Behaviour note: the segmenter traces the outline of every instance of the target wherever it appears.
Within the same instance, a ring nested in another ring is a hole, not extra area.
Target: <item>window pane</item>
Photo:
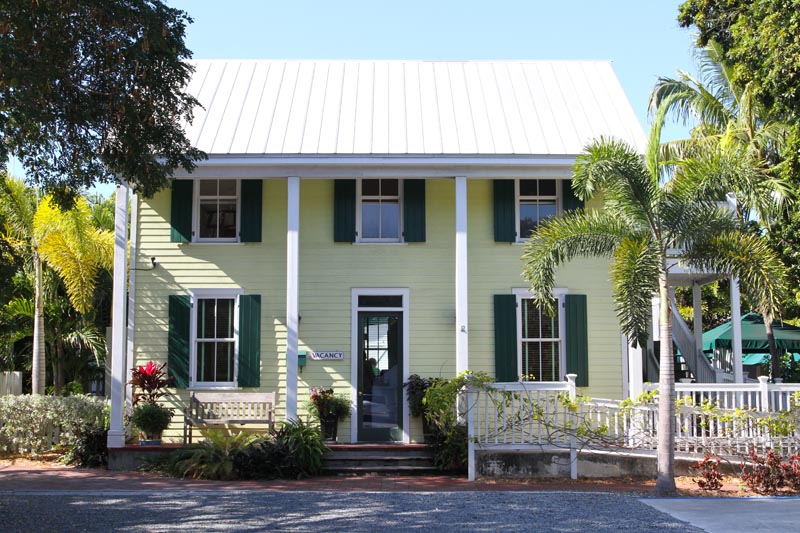
[[[203,382],[213,381],[216,355],[215,357],[215,343],[211,342],[198,342],[197,349],[197,370],[196,381]]]
[[[232,202],[219,202],[219,238],[234,238],[237,236],[236,231],[236,201]]]
[[[381,204],[381,233],[380,238],[399,238],[399,205],[396,200],[388,202],[384,201]]]
[[[526,180],[520,180],[520,196],[537,196],[537,180],[528,179]]]
[[[197,334],[198,338],[215,338],[215,332],[216,300],[212,299],[202,299],[198,301],[197,324]]]
[[[380,186],[381,192],[379,193],[383,196],[398,196],[399,192],[399,180],[395,179],[384,179],[380,181]]]
[[[397,295],[395,296],[365,296],[363,295],[358,297],[358,307],[377,307],[398,308],[402,308],[402,296]]]
[[[218,236],[217,227],[218,217],[217,200],[203,200],[200,202],[198,219],[200,238],[215,238]]]
[[[530,233],[535,229],[538,223],[538,207],[535,203],[521,202],[520,205],[520,237],[526,239],[530,237]]]
[[[539,180],[539,189],[538,196],[556,196],[556,180]]]
[[[543,221],[547,218],[552,217],[557,215],[557,207],[555,203],[551,201],[540,201],[539,206],[539,221]]]
[[[365,179],[361,181],[362,187],[362,196],[378,196],[380,193],[380,180],[374,179]]]
[[[221,382],[229,382],[233,381],[233,355],[234,351],[232,342],[218,342],[216,345],[216,365],[214,377],[214,381]]]
[[[236,196],[236,180],[219,180],[219,196]]]
[[[216,321],[216,338],[233,338],[234,332],[233,324],[234,312],[233,299],[220,299],[216,301],[217,314]]]
[[[217,196],[217,190],[218,180],[200,180],[199,183],[200,185],[199,192],[201,196]]]
[[[560,380],[558,346],[558,342],[533,342],[523,342],[522,366],[522,370],[525,380],[536,381],[556,381]]]
[[[379,202],[365,201],[362,204],[362,238],[376,238],[380,237],[380,206]]]

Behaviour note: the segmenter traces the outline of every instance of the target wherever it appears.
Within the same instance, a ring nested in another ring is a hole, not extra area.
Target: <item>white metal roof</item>
[[[574,155],[580,153],[587,142],[602,135],[623,139],[641,150],[645,144],[645,135],[608,61],[486,61],[464,62],[404,61],[355,61],[199,60],[187,91],[196,96],[205,109],[196,108],[194,122],[186,128],[193,145],[210,154],[285,155],[379,155],[404,154],[463,156],[517,155],[530,156]]]

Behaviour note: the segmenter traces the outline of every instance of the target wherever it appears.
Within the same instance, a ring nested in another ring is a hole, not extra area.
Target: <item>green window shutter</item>
[[[579,199],[576,197],[572,188],[572,180],[565,180],[562,184],[562,207],[564,212],[577,209],[584,209],[584,201]]]
[[[403,181],[404,189],[404,195],[403,199],[404,205],[404,238],[405,242],[425,242],[426,238],[425,187],[425,179],[408,179]]]
[[[494,222],[495,242],[516,242],[516,203],[515,193],[514,180],[493,180],[494,198]]]
[[[169,295],[168,340],[168,373],[173,379],[174,386],[181,388],[187,388],[189,384],[190,333],[190,325],[191,315],[189,295]]]
[[[565,296],[566,344],[566,353],[567,373],[577,374],[576,382],[578,386],[584,387],[589,385],[588,344],[587,295],[569,294]]]
[[[260,358],[261,336],[260,311],[261,295],[240,295],[239,300],[239,348],[238,371],[238,385],[242,387],[260,387]]]
[[[192,217],[193,195],[193,180],[176,180],[172,180],[171,217],[171,242],[190,242],[192,239]]]
[[[241,180],[240,194],[241,192],[240,242],[261,242],[262,238],[262,180],[258,179]]]
[[[356,180],[348,179],[338,179],[334,181],[334,242],[354,242],[356,235],[355,227],[356,225]]]
[[[518,381],[517,327],[516,296],[512,294],[496,294],[494,298],[495,355],[495,377],[498,382],[509,382]]]

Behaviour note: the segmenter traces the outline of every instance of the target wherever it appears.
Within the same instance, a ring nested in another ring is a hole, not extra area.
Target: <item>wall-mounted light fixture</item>
[[[155,256],[150,256],[151,266],[146,268],[134,268],[131,270],[142,271],[147,271],[154,270],[158,265],[158,263]]]

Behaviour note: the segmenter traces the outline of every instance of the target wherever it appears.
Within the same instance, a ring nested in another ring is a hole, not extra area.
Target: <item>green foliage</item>
[[[75,443],[65,454],[62,458],[62,461],[67,464],[73,464],[80,467],[106,467],[108,464],[108,449],[107,445],[108,433],[108,427],[102,428],[93,427],[82,430],[78,433]]]
[[[257,439],[254,435],[241,432],[234,435],[226,431],[218,430],[211,430],[206,433],[206,440],[190,445],[173,453],[165,462],[166,470],[174,475],[196,479],[229,480],[237,478],[237,472],[235,468],[235,458],[249,445]]]
[[[143,2],[134,0],[69,0],[31,3],[27,0],[9,0],[0,4],[0,137],[0,162],[4,165],[10,153],[18,157],[29,175],[62,205],[70,205],[75,193],[98,182],[113,182],[116,177],[125,179],[147,197],[166,185],[176,166],[190,170],[203,154],[192,147],[183,130],[183,122],[190,122],[197,100],[183,91],[194,69],[188,61],[192,53],[184,46],[185,26],[192,21],[185,12],[169,7],[159,0]]]
[[[426,377],[425,379],[417,374],[412,374],[404,384],[404,386],[411,416],[418,417],[422,416],[425,411],[424,399],[426,390],[434,383],[434,378]]]
[[[39,454],[56,449],[66,449],[74,445],[86,435],[96,430],[102,430],[107,427],[108,407],[104,400],[86,396],[59,397],[35,395],[24,395],[20,396],[0,396],[0,451]]]
[[[140,403],[134,407],[131,419],[131,424],[149,439],[158,438],[169,425],[174,413],[172,409],[157,404],[145,403]]]
[[[158,405],[158,399],[166,393],[166,388],[170,385],[171,379],[167,375],[165,368],[168,363],[165,362],[160,365],[152,361],[148,361],[147,365],[131,368],[131,375],[132,379],[127,383],[133,386],[133,404],[135,405],[142,401],[149,404]]]
[[[703,46],[712,41],[719,42],[723,51],[722,59],[732,67],[735,81],[742,85],[753,82],[756,96],[768,108],[773,108],[780,113],[796,120],[800,115],[800,86],[795,82],[800,76],[800,42],[797,29],[800,25],[800,2],[796,0],[687,0],[681,5],[678,20],[682,27],[694,26],[699,31],[698,44]]]
[[[173,476],[209,479],[254,479],[299,478],[317,475],[322,470],[324,454],[328,451],[317,428],[298,420],[284,422],[267,436],[259,437],[241,432],[235,435],[222,431],[209,431],[205,441],[187,446],[146,464],[144,469],[159,471]]]
[[[335,416],[339,421],[350,417],[351,407],[349,397],[341,394],[335,394],[332,388],[326,389],[319,387],[312,387],[310,398],[307,407],[309,413],[321,420],[325,419],[329,416]]]
[[[462,403],[459,405],[460,392],[467,386],[478,388],[488,387],[495,380],[485,372],[473,372],[468,370],[458,374],[455,378],[434,380],[425,392],[424,401],[426,408],[426,416],[430,424],[431,434],[427,441],[428,445],[433,453],[433,460],[436,467],[444,471],[463,471],[467,466],[467,429],[462,420],[466,417],[470,407]]]
[[[83,386],[78,382],[72,381],[67,383],[62,387],[61,391],[61,395],[66,396],[70,396],[79,395],[83,394]]]

